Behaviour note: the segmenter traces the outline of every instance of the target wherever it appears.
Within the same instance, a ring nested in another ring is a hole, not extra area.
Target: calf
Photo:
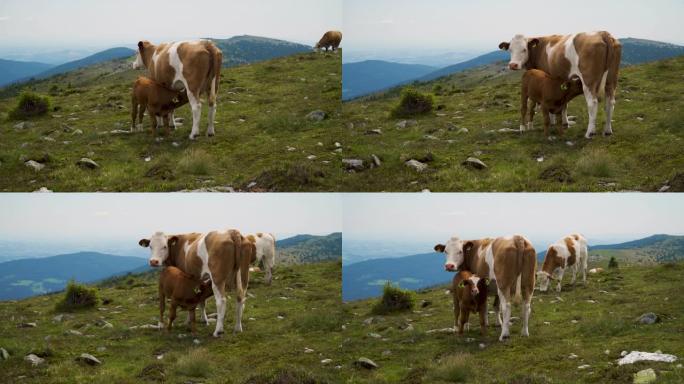
[[[152,122],[152,132],[155,133],[157,128],[162,124],[162,119],[168,135],[169,131],[169,118],[175,109],[187,103],[188,99],[186,93],[171,90],[162,86],[150,79],[145,77],[138,77],[134,84],[131,98],[132,106],[132,110],[131,115],[132,119],[131,132],[136,128],[142,132],[142,121],[145,110],[147,110]],[[136,117],[139,122],[136,125]]]
[[[563,238],[550,246],[547,251],[541,270],[537,273],[540,284],[540,291],[544,292],[548,290],[549,282],[553,279],[557,280],[557,292],[561,292],[561,285],[564,273],[566,268],[570,268],[573,273],[571,284],[575,283],[578,269],[581,269],[583,274],[583,282],[586,286],[586,278],[588,255],[587,239],[580,234],[572,234]]]
[[[316,45],[314,50],[319,50],[323,47],[327,52],[329,47],[331,47],[333,52],[336,51],[340,44],[342,37],[342,33],[338,31],[327,31],[322,37]]]
[[[453,278],[452,287],[454,310],[454,328],[461,336],[465,325],[467,331],[470,327],[468,322],[470,313],[479,313],[480,321],[480,331],[482,336],[486,335],[487,313],[487,304],[486,306],[488,280],[480,277],[468,271],[462,270]]]
[[[554,78],[540,70],[532,69],[525,72],[522,78],[521,97],[521,120],[520,129],[522,133],[527,128],[532,129],[533,123],[534,111],[537,104],[541,105],[544,118],[544,132],[547,137],[549,133],[550,118],[549,113],[558,114],[562,113],[565,109],[568,103],[575,97],[583,93],[582,83],[576,75],[569,80],[565,80],[558,78]],[[532,102],[529,108],[529,120],[526,119],[528,97]],[[562,124],[558,128],[559,135],[563,134]]]
[[[167,329],[171,330],[172,324],[176,317],[176,310],[178,306],[184,309],[188,310],[191,330],[194,335],[195,331],[195,309],[198,304],[202,303],[213,294],[211,282],[202,283],[188,274],[173,266],[167,266],[162,271],[160,275],[159,283],[160,317],[159,325],[161,330],[164,324],[163,318],[165,307],[166,298],[171,298],[171,304]]]

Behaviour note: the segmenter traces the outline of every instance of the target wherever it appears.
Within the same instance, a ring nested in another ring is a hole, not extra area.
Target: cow
[[[521,98],[521,121],[520,128],[521,132],[525,130],[526,125],[528,130],[533,128],[533,120],[535,108],[537,104],[541,105],[544,121],[544,133],[548,138],[549,132],[550,114],[560,114],[570,100],[583,92],[581,82],[577,76],[573,77],[569,80],[554,78],[540,70],[532,69],[526,71],[522,77]],[[529,120],[525,119],[528,113],[527,108],[528,98],[531,102],[529,109]],[[559,135],[563,135],[563,130],[562,126],[558,126]]]
[[[509,42],[501,42],[498,49],[510,51],[510,61],[508,66],[511,70],[530,69],[539,69],[554,77],[565,79],[569,79],[573,76],[578,76],[582,82],[584,95],[588,108],[589,120],[585,137],[590,138],[595,135],[599,98],[605,94],[605,125],[603,133],[605,136],[612,135],[612,128],[611,121],[615,103],[615,94],[621,57],[621,44],[606,31],[579,33],[568,35],[554,35],[539,37],[528,37],[519,34],[514,36]],[[568,127],[567,109],[563,108],[561,113],[563,126]]]
[[[586,285],[586,280],[588,256],[588,248],[586,238],[580,234],[575,233],[564,237],[548,247],[541,269],[537,274],[538,276],[540,291],[544,292],[548,290],[550,280],[555,279],[557,283],[556,291],[560,293],[563,276],[566,268],[570,268],[573,274],[571,284],[575,284],[578,269],[581,269],[583,277],[583,284]]]
[[[339,31],[327,31],[318,42],[315,46],[315,50],[318,51],[323,47],[327,53],[329,47],[331,47],[333,52],[337,50],[341,42],[342,38],[342,33]]]
[[[267,285],[271,285],[272,281],[272,272],[275,262],[275,236],[270,233],[263,233],[259,232],[253,235],[248,235],[247,238],[253,241],[256,247],[256,264],[262,264],[265,272],[264,280]]]
[[[226,288],[236,290],[236,322],[234,328],[235,333],[242,332],[242,316],[244,308],[249,277],[249,264],[255,256],[255,249],[254,244],[243,240],[241,233],[235,229],[224,231],[212,231],[205,234],[195,233],[168,235],[163,232],[156,232],[149,238],[144,238],[139,241],[139,245],[146,248],[150,247],[151,256],[148,263],[153,267],[167,266],[174,266],[196,279],[204,281],[208,278],[211,282],[217,309],[217,320],[213,337],[219,337],[223,332],[223,325],[226,309]],[[208,322],[206,316],[204,305],[200,303],[204,321]]]
[[[173,266],[163,267],[159,280],[160,330],[163,327],[166,298],[171,298],[171,304],[167,329],[169,332],[172,328],[172,324],[176,317],[176,310],[178,306],[189,311],[189,316],[191,333],[195,334],[195,310],[198,304],[203,303],[205,300],[213,295],[212,287],[210,282],[202,282],[187,274],[178,268]]]
[[[464,326],[469,330],[469,323],[468,323],[470,312],[479,313],[480,323],[480,332],[482,336],[486,335],[487,311],[487,307],[486,303],[487,297],[487,287],[489,283],[488,279],[480,277],[465,270],[460,270],[454,277],[452,281],[452,290],[454,309],[454,329],[459,335],[463,335]]]
[[[147,68],[151,78],[162,86],[172,90],[181,91],[185,89],[191,107],[193,123],[189,138],[192,140],[199,136],[199,127],[201,112],[201,106],[200,95],[206,95],[209,106],[207,136],[215,136],[214,122],[217,96],[220,79],[220,73],[223,57],[222,52],[210,41],[204,40],[184,41],[154,45],[147,41],[139,41],[137,54],[133,65],[134,69]]]
[[[170,117],[175,109],[185,104],[188,100],[186,94],[182,92],[173,91],[161,86],[152,80],[146,77],[138,77],[133,86],[131,101],[132,107],[131,115],[132,119],[131,132],[133,132],[136,127],[138,131],[142,131],[143,127],[143,116],[146,109],[152,122],[152,129],[153,135],[162,124],[165,125],[167,136],[169,132],[169,123]],[[135,122],[137,117],[138,123]]]
[[[445,269],[451,272],[466,270],[481,277],[485,277],[496,283],[497,297],[500,302],[500,310],[504,315],[499,319],[499,307],[495,302],[494,306],[497,320],[501,325],[500,342],[510,337],[510,325],[512,298],[514,294],[522,296],[522,336],[529,336],[528,327],[532,296],[535,284],[536,252],[530,241],[520,235],[506,237],[488,238],[477,240],[463,240],[456,236],[451,237],[445,244],[436,244],[433,250],[446,254]]]

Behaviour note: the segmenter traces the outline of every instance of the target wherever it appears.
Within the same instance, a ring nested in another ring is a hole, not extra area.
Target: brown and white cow
[[[337,50],[341,42],[342,38],[342,33],[339,31],[327,31],[315,46],[315,50],[319,50],[323,47],[327,52],[329,47],[331,47],[333,52]]]
[[[578,76],[583,84],[583,91],[588,108],[589,120],[585,138],[591,138],[595,133],[599,98],[605,93],[605,120],[604,135],[612,135],[612,129],[611,120],[615,103],[615,92],[617,85],[619,68],[621,57],[621,43],[605,31],[565,35],[554,35],[539,37],[527,37],[523,35],[515,35],[510,42],[503,42],[498,45],[500,49],[509,51],[511,56],[509,66],[510,70],[529,69],[539,69],[554,77],[569,79],[573,76]],[[567,107],[562,110],[562,123],[564,127],[568,127],[567,112]]]
[[[580,234],[575,233],[567,236],[561,239],[548,247],[546,255],[540,271],[537,273],[539,281],[540,291],[544,292],[548,290],[550,280],[555,279],[557,282],[556,292],[561,292],[561,284],[566,268],[570,268],[573,274],[571,284],[575,284],[578,269],[582,270],[583,284],[586,285],[586,280],[588,256],[588,247],[586,238]]]
[[[437,244],[433,249],[446,254],[445,269],[450,271],[466,270],[479,276],[489,278],[491,282],[495,282],[502,312],[500,342],[510,336],[510,325],[512,298],[516,293],[522,294],[522,336],[529,336],[528,326],[531,309],[531,301],[535,283],[536,253],[530,241],[519,235],[513,236],[475,240],[463,240],[455,236],[450,238],[446,244]],[[498,321],[498,307],[495,302],[496,317]]]
[[[205,40],[176,42],[154,45],[147,41],[139,41],[138,46],[138,52],[133,65],[134,69],[147,68],[150,76],[154,81],[167,88],[177,91],[185,89],[192,111],[193,124],[189,139],[193,139],[199,135],[199,125],[201,113],[201,106],[200,95],[206,95],[209,106],[207,136],[215,135],[214,122],[216,110],[216,104],[223,54],[211,41]]]
[[[213,336],[218,337],[223,331],[223,325],[226,309],[226,288],[236,290],[236,320],[234,332],[242,332],[242,326],[241,321],[245,303],[249,277],[249,264],[255,256],[255,248],[253,243],[245,240],[238,230],[211,231],[205,234],[195,233],[168,235],[162,232],[156,232],[148,239],[141,239],[138,244],[143,247],[149,247],[151,252],[149,262],[152,267],[167,266],[174,266],[196,279],[206,281],[210,278],[217,308],[217,323]],[[205,307],[201,305],[203,314]]]
[[[276,240],[274,235],[270,233],[263,233],[259,232],[253,235],[248,235],[247,238],[254,242],[256,247],[256,264],[262,264],[265,272],[264,280],[266,284],[271,285],[272,281],[272,271],[275,264],[275,255],[276,257],[275,244]]]

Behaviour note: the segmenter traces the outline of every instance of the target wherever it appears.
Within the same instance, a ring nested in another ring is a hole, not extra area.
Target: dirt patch
[[[571,173],[569,169],[563,165],[550,165],[542,170],[539,176],[540,179],[550,181],[554,181],[564,183],[572,183],[573,179]]]

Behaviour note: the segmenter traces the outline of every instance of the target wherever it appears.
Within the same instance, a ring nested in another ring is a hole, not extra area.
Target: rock
[[[342,144],[338,142],[335,142],[334,144],[335,148],[341,148],[342,146]]]
[[[665,185],[661,187],[658,191],[659,192],[667,192],[671,187],[669,185]]]
[[[304,352],[305,353],[313,353],[314,351],[315,350],[305,347]]]
[[[373,324],[374,320],[374,318],[372,317],[365,319],[363,322],[364,325],[367,326]]]
[[[332,361],[332,359],[327,358],[322,360],[321,359],[321,364],[326,365],[331,363]]]
[[[518,133],[522,132],[518,129],[506,128],[502,128],[498,130],[498,132],[503,133]]]
[[[438,140],[440,139],[435,136],[431,135],[424,135],[423,137],[424,139],[433,140]]]
[[[113,328],[113,325],[110,323],[106,321],[104,321],[104,325],[103,323],[102,328],[106,328],[110,329]]]
[[[16,124],[15,124],[13,128],[16,129],[21,130],[34,127],[36,125],[32,122],[23,122],[23,121]]]
[[[591,366],[587,364],[582,365],[578,366],[579,371],[580,370],[584,370],[590,368]]]
[[[461,164],[463,165],[472,167],[476,169],[483,169],[487,168],[486,164],[477,158],[473,157],[469,157]]]
[[[648,312],[650,313],[645,313],[636,319],[636,322],[643,324],[649,325],[652,324],[659,322],[660,320],[659,316],[652,312]]]
[[[574,146],[575,144],[575,143],[571,141],[567,141],[564,143],[568,146]]]
[[[482,343],[480,343],[479,346],[480,349],[484,349],[486,348],[486,344]]]
[[[364,169],[363,160],[357,159],[342,159],[342,162],[345,167],[345,169],[350,170],[362,170]]]
[[[418,172],[422,172],[426,170],[428,167],[428,165],[419,161],[414,159],[411,159],[407,161],[406,160],[405,165],[408,167],[412,168]]]
[[[183,124],[184,122],[184,118],[180,117],[176,117],[174,120],[175,123],[178,124]]]
[[[97,365],[101,365],[101,361],[92,355],[87,353],[83,353],[78,357],[75,360],[82,363],[93,366]]]
[[[375,167],[379,167],[381,166],[381,162],[379,158],[374,154],[371,155],[372,159],[372,163]]]
[[[97,351],[100,352],[104,352],[107,348],[104,346],[99,346],[101,347],[97,347]]]
[[[415,120],[402,120],[396,124],[396,127],[402,129],[413,126],[417,125],[417,121]]]
[[[367,369],[376,369],[380,367],[376,364],[376,363],[369,359],[365,357],[360,357],[359,359],[354,362],[354,366]]]
[[[664,354],[656,352],[652,353],[648,352],[633,351],[628,354],[622,355],[621,353],[622,358],[618,360],[618,365],[631,364],[640,361],[655,361],[666,362],[671,363],[677,360],[676,356],[668,354]],[[624,350],[623,353],[627,353]]]
[[[628,353],[626,350],[623,350],[620,355],[622,357],[626,356]]]
[[[589,270],[590,275],[591,274],[595,274],[603,272],[603,268],[599,268],[601,267],[597,268],[593,268]]]
[[[65,334],[70,335],[78,336],[82,336],[83,335],[82,332],[75,330],[69,330],[65,332]]]
[[[318,157],[314,155],[310,155],[306,157],[308,158],[306,159],[310,160],[314,160]]]
[[[380,135],[382,134],[382,130],[380,129],[372,129],[368,131],[367,130],[366,134],[371,135]]]
[[[428,300],[422,300],[421,303],[421,308],[425,308],[431,305],[432,305],[432,301]]]
[[[572,353],[568,356],[568,359],[576,359],[579,357],[576,354]]]
[[[249,183],[248,183],[246,187],[248,189],[254,188],[257,184],[257,182],[253,181]]]
[[[544,157],[543,156],[541,156],[537,158],[536,159],[537,162],[542,162],[544,161]]]
[[[374,338],[382,338],[382,336],[380,334],[371,332],[371,333],[368,334],[369,337]]]
[[[53,322],[58,323],[62,321],[64,317],[64,314],[59,314],[55,316],[54,316],[52,320]]]
[[[99,166],[96,162],[91,159],[83,157],[75,164],[82,168],[86,169],[94,169],[99,168]]]
[[[41,358],[34,354],[30,354],[26,356],[25,356],[24,360],[30,362],[32,366],[37,366],[45,362],[46,361],[42,358]]]
[[[45,165],[33,160],[29,160],[24,163],[25,165],[26,166],[33,169],[33,170],[37,172],[42,170],[45,166]]]
[[[454,328],[444,328],[440,329],[434,329],[426,331],[426,334],[441,333],[452,333],[454,332]]]
[[[413,325],[409,323],[409,324],[406,325],[403,329],[403,331],[413,331],[414,329]]]
[[[459,134],[464,134],[469,132],[470,131],[466,128],[462,127],[463,128],[458,129],[456,133]]]
[[[635,118],[637,119],[635,120],[642,121],[645,119],[643,117],[639,116]]]
[[[572,320],[571,321],[572,324],[577,324],[578,322],[578,321],[574,319]]]
[[[37,323],[33,322],[29,322],[25,323],[21,323],[17,325],[17,328],[33,328],[37,327]]]
[[[198,345],[202,342],[198,339],[193,339],[193,344]]]
[[[42,187],[37,190],[33,191],[33,193],[52,193],[53,191],[45,187]]]
[[[5,360],[9,359],[10,356],[8,352],[4,348],[0,348],[0,359]]]
[[[634,378],[633,383],[636,384],[647,384],[656,381],[657,377],[655,371],[651,368],[647,368],[649,369],[642,370],[634,374]]]
[[[323,111],[319,110],[315,110],[306,115],[306,118],[310,120],[319,122],[320,121],[324,120],[326,117],[326,113]]]

